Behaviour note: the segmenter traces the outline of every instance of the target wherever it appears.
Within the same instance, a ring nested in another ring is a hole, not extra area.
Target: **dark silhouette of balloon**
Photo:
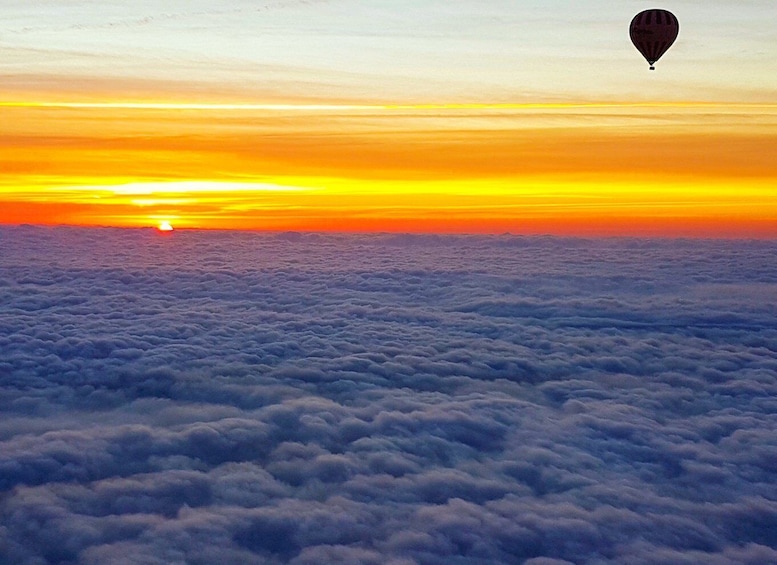
[[[633,43],[650,65],[650,70],[655,70],[654,64],[669,48],[674,42],[679,32],[679,23],[677,19],[671,12],[661,9],[650,9],[641,12],[634,17],[630,25],[630,37]]]

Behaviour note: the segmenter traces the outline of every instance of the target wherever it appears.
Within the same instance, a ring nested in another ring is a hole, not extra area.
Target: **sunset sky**
[[[680,19],[680,38],[652,71],[629,41],[628,24],[635,13],[654,6],[642,2],[564,1],[313,0],[257,2],[204,0],[27,2],[0,1],[0,223],[154,226],[166,220],[176,227],[369,231],[462,232],[777,237],[777,13],[771,0],[739,2],[677,0],[664,5]]]

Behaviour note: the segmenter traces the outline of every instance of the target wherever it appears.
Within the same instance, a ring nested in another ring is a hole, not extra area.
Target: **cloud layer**
[[[777,243],[763,242],[595,240],[540,238],[177,232],[168,238],[145,230],[0,228],[0,561],[13,564],[292,563],[426,564],[777,563],[777,282]]]

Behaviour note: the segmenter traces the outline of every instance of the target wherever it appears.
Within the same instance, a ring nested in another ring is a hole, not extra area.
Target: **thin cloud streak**
[[[480,110],[487,111],[524,110],[603,109],[651,109],[656,108],[667,109],[676,108],[680,109],[755,110],[777,108],[777,104],[756,103],[704,102],[689,101],[685,102],[664,102],[637,103],[615,102],[545,103],[449,103],[389,104],[321,104],[299,103],[292,104],[212,103],[142,102],[123,101],[109,102],[12,101],[0,101],[0,107],[23,108],[117,109],[161,110],[245,111],[324,111],[401,111]]]

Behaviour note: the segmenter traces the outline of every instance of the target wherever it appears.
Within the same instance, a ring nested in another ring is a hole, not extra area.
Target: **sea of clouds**
[[[182,231],[166,236],[147,230],[0,227],[0,562],[7,564],[446,564],[777,564],[777,242],[545,238],[541,237],[278,234]]]

